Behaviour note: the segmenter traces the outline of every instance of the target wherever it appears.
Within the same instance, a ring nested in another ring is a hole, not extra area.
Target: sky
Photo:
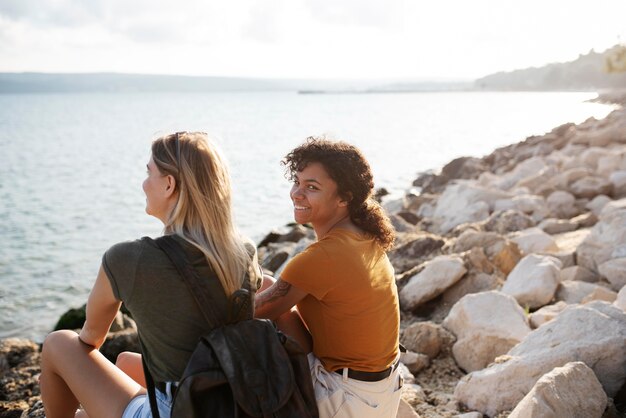
[[[471,80],[491,73],[572,60],[592,49],[602,51],[626,39],[626,0],[295,0],[0,0],[0,72],[105,72],[275,78],[458,80]]]

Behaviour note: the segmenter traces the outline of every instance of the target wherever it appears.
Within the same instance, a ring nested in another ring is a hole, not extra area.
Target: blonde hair
[[[251,266],[251,257],[246,249],[244,241],[237,231],[232,218],[230,177],[226,163],[216,146],[205,133],[195,132],[182,132],[157,138],[152,144],[152,158],[163,175],[172,175],[176,181],[178,199],[165,224],[165,232],[177,234],[202,251],[208,262],[215,272],[226,294],[230,295],[242,286],[244,277],[249,277],[254,290],[259,273],[256,265]],[[256,256],[252,262],[256,264]]]

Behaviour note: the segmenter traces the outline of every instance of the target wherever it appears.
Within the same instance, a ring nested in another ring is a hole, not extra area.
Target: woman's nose
[[[302,196],[302,192],[299,187],[295,186],[294,186],[291,191],[291,196],[293,200],[300,199]]]

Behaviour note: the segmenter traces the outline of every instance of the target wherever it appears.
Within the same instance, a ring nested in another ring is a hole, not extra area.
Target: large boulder
[[[607,397],[603,390],[602,386],[591,369],[583,362],[571,362],[561,367],[557,367],[540,378],[532,389],[515,408],[507,418],[601,418],[607,405]]]
[[[586,282],[593,283],[597,282],[599,278],[598,275],[590,270],[580,266],[574,265],[562,269],[560,273],[560,281],[581,281]]]
[[[552,216],[556,218],[569,219],[579,214],[577,209],[575,206],[575,202],[576,198],[570,192],[559,190],[550,194],[546,200],[549,209]]]
[[[508,210],[513,209],[529,215],[535,222],[539,222],[550,214],[550,210],[547,205],[545,200],[542,196],[526,194],[517,195],[509,199],[498,200],[494,204],[494,210]]]
[[[593,271],[599,271],[599,266],[612,259],[626,257],[626,199],[611,202],[605,205],[600,214],[598,223],[592,228],[590,233],[578,246],[576,250],[578,264]]]
[[[559,283],[560,275],[561,262],[557,259],[553,257],[531,254],[522,259],[508,276],[502,288],[502,292],[513,296],[521,306],[526,306],[532,309],[541,307],[549,303],[552,299]]]
[[[516,265],[522,256],[518,246],[511,241],[493,232],[482,232],[471,230],[465,230],[457,239],[452,247],[452,251],[456,253],[465,252],[477,247],[481,247],[489,260],[505,274],[508,274]]]
[[[455,389],[455,397],[459,403],[471,409],[493,416],[499,412],[513,409],[532,388],[539,378],[553,369],[575,361],[583,362],[592,369],[609,397],[613,397],[621,387],[626,379],[626,313],[614,306],[605,302],[593,302],[586,305],[573,305],[567,308],[553,320],[533,331],[520,343],[485,369],[468,374],[461,379]]]
[[[563,219],[547,218],[540,222],[541,223],[537,226],[546,233],[551,235],[574,231],[580,226],[575,222],[569,219]]]
[[[428,321],[426,322],[417,322],[410,325],[402,332],[401,339],[402,344],[409,350],[416,353],[420,353],[425,355],[432,359],[437,357],[447,341],[444,334],[446,330],[442,330],[440,325]]]
[[[609,179],[611,183],[613,189],[612,194],[614,198],[622,198],[626,197],[626,170],[619,170],[621,171],[616,171],[610,174]]]
[[[442,298],[443,303],[452,306],[464,296],[469,294],[473,294],[497,289],[501,287],[502,281],[495,275],[483,273],[478,273],[470,272],[444,292]]]
[[[591,201],[586,204],[586,209],[590,210],[596,217],[599,216],[604,206],[612,201],[612,199],[605,195],[599,195],[594,197]]]
[[[605,287],[590,283],[579,281],[566,281],[560,283],[555,294],[555,299],[558,301],[562,301],[568,304],[574,304],[583,303],[590,300],[599,299],[610,301],[615,300],[616,294]]]
[[[403,309],[412,310],[424,303],[438,296],[455,283],[467,272],[462,258],[455,255],[441,255],[426,263],[424,269],[419,273],[409,279],[408,283],[404,286],[400,292],[400,302]]]
[[[453,355],[458,365],[467,372],[482,369],[492,362],[495,358],[505,353],[524,338],[531,330],[524,311],[512,297],[496,291],[490,291],[463,296],[453,307],[444,321],[443,326],[452,332],[458,338],[452,349]],[[493,315],[497,311],[497,318]]]
[[[626,257],[622,257],[609,260],[599,265],[598,269],[600,274],[610,282],[613,289],[619,291],[622,287],[626,286]]]
[[[496,181],[494,185],[502,190],[509,190],[519,182],[524,179],[535,175],[548,168],[546,162],[540,157],[533,157],[525,160],[518,164],[509,172],[503,175]]]
[[[626,286],[620,290],[620,291],[617,296],[616,300],[614,301],[614,305],[619,308],[626,312]]]
[[[509,194],[501,191],[485,188],[478,185],[472,181],[462,181],[448,186],[438,200],[433,215],[434,220],[440,225],[440,230],[445,233],[462,224],[481,221],[487,218],[496,200],[501,199],[510,198]]]
[[[507,210],[503,211],[496,211],[484,222],[483,227],[485,231],[495,232],[501,234],[523,230],[535,226],[534,220],[529,216],[517,210]]]
[[[539,228],[536,227],[532,228],[510,234],[509,237],[511,241],[515,242],[524,254],[530,254],[538,252],[556,252],[560,250],[555,240],[548,234]]]
[[[445,245],[445,240],[436,235],[422,232],[410,236],[405,243],[394,249],[389,253],[389,258],[397,273],[402,273],[428,260],[441,253],[441,248]]]
[[[579,198],[583,198],[592,199],[600,194],[606,195],[610,194],[612,190],[612,183],[603,177],[595,176],[588,176],[576,181],[569,187],[572,194]]]
[[[532,328],[535,329],[544,324],[552,320],[568,306],[564,301],[560,301],[552,305],[547,305],[534,312],[529,315],[529,322]]]

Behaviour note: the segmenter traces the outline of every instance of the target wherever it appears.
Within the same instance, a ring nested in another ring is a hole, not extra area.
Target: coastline
[[[402,342],[411,351],[402,359],[406,385],[403,394],[402,417],[453,417],[466,412],[501,417],[520,405],[521,398],[505,393],[503,381],[487,382],[481,371],[507,376],[512,367],[505,357],[517,344],[521,346],[560,313],[572,316],[583,303],[602,304],[597,310],[610,310],[604,304],[626,308],[622,265],[620,259],[626,258],[626,251],[615,256],[605,248],[626,248],[619,233],[611,235],[609,241],[593,228],[626,230],[626,224],[611,224],[613,218],[626,212],[626,177],[626,93],[607,93],[597,98],[622,106],[602,120],[589,119],[581,124],[563,124],[544,135],[530,137],[521,142],[503,147],[482,158],[462,157],[447,163],[438,174],[426,173],[414,180],[413,186],[421,189],[420,194],[409,194],[384,204],[398,233],[397,244],[389,255],[396,271],[402,310]],[[3,381],[0,416],[19,416],[18,409],[30,417],[43,416],[37,384],[39,345],[27,340],[5,339],[0,342],[0,376]],[[286,234],[270,233],[259,245],[259,257],[265,269],[277,273],[287,260],[313,240],[310,229],[295,226]],[[493,324],[492,328],[450,316],[464,308],[469,318],[481,318],[486,314],[475,306],[463,306],[473,295],[488,295],[483,304],[497,306],[503,322],[518,333],[512,333]],[[513,286],[514,272],[529,254],[541,259],[541,264],[548,265],[538,284],[526,282]],[[603,409],[610,410],[623,401],[626,373],[609,377],[618,383],[608,385],[602,380],[606,372],[593,369],[610,399]],[[116,350],[133,343],[133,327],[127,324],[111,334],[112,357]],[[551,367],[532,379],[518,370],[516,392],[531,393],[537,378],[555,369]],[[610,311],[617,318],[611,327],[626,347],[626,314]],[[472,387],[471,381],[481,381],[498,395],[487,401],[478,388]],[[626,365],[626,351],[615,353],[614,366]],[[518,353],[520,358],[531,357],[530,351]],[[481,345],[480,340],[488,340],[493,349]],[[443,278],[437,271],[450,272]],[[525,314],[520,323],[519,311]],[[602,329],[603,323],[593,323]]]

